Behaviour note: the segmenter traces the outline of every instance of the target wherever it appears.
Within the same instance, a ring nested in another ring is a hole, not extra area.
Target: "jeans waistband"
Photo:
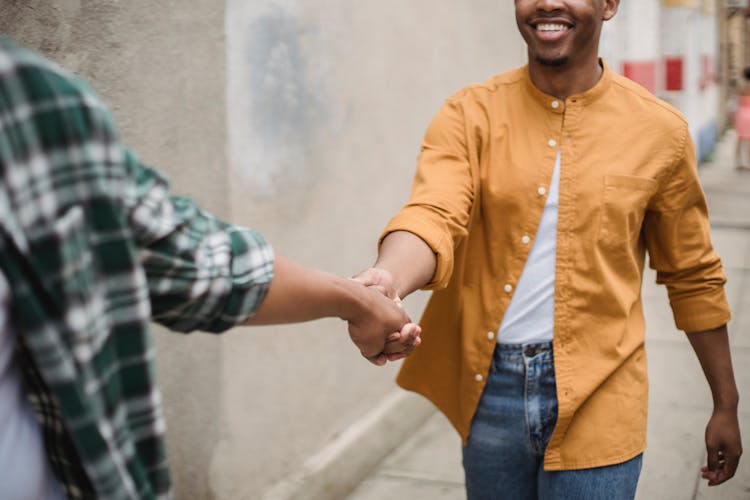
[[[553,349],[553,344],[550,340],[549,342],[522,344],[510,344],[498,343],[496,347],[496,355],[507,358],[510,357],[521,357],[532,358],[540,354],[547,353],[551,353]]]

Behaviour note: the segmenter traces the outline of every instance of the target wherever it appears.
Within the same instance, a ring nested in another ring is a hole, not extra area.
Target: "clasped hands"
[[[367,288],[365,303],[359,314],[347,320],[350,337],[365,358],[375,365],[382,366],[387,362],[401,359],[409,355],[421,342],[421,328],[410,319],[401,306],[401,300],[396,292],[392,276],[385,270],[374,268],[368,268],[351,279]]]

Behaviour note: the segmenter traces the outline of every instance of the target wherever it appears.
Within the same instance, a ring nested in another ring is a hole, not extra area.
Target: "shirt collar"
[[[564,112],[565,106],[570,103],[574,103],[585,106],[593,102],[603,95],[610,86],[612,78],[612,73],[604,59],[599,59],[603,69],[601,77],[593,87],[581,93],[570,96],[564,101],[552,95],[546,93],[538,89],[532,82],[529,74],[528,65],[524,67],[523,77],[526,83],[526,87],[533,99],[546,108],[555,113],[560,113]]]

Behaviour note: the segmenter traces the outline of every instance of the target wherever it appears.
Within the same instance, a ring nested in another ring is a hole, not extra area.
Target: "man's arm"
[[[437,265],[437,258],[431,248],[420,238],[414,234],[406,231],[396,231],[387,235],[382,242],[377,259],[374,266],[358,274],[354,279],[367,286],[376,286],[383,294],[392,299],[398,301],[414,291],[428,284],[433,278]]]
[[[380,243],[379,256],[373,267],[361,272],[355,279],[369,285],[375,285],[388,296],[395,299],[402,298],[415,290],[425,287],[443,288],[450,281],[454,263],[454,251],[459,242],[467,236],[472,210],[475,203],[475,187],[478,183],[478,169],[472,166],[467,135],[468,126],[465,114],[465,94],[461,94],[447,100],[430,122],[422,142],[410,197],[407,203],[389,223]]]
[[[419,343],[419,327],[409,322],[409,318],[399,306],[373,289],[366,288],[360,283],[317,270],[305,267],[281,256],[276,256],[274,266],[274,277],[270,284],[267,295],[256,312],[245,324],[254,325],[302,322],[327,317],[338,317],[348,322],[350,336],[365,357],[375,364],[382,365],[388,360],[395,360],[409,354]]]
[[[688,332],[687,336],[698,358],[712,393],[714,405],[714,410],[706,429],[707,465],[702,468],[702,477],[708,480],[709,486],[718,485],[731,478],[735,474],[742,451],[741,439],[738,418],[738,404],[739,396],[734,377],[729,346],[727,329],[726,325],[716,329],[699,332]]]
[[[239,324],[292,323],[326,317],[338,317],[348,320],[350,336],[366,358],[377,364],[405,357],[419,342],[419,329],[397,305],[355,282],[301,266],[274,254],[269,244],[257,231],[228,224],[199,209],[190,199],[170,196],[167,180],[156,171],[143,165],[125,149],[124,163],[134,181],[124,196],[135,241],[148,282],[154,320],[174,330],[187,332],[196,330],[221,332]]]
[[[707,203],[698,174],[695,150],[687,124],[683,123],[679,138],[682,149],[660,189],[652,199],[645,217],[643,230],[648,248],[650,266],[657,271],[657,283],[666,285],[677,328],[686,332],[700,362],[712,392],[714,403],[714,410],[706,429],[707,465],[702,472],[709,485],[720,484],[734,475],[741,452],[741,444],[737,413],[738,395],[733,375],[726,324],[731,316],[724,289],[725,277],[719,256],[714,250],[711,242]]]

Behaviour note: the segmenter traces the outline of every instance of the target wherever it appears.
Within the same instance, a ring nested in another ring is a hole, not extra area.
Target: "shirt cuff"
[[[731,318],[731,314],[723,287],[693,297],[685,298],[670,303],[677,328],[686,332],[698,332],[715,329],[728,323]]]
[[[266,296],[274,274],[274,255],[272,247],[259,232],[249,229],[234,227],[229,234],[232,254],[231,273],[231,288],[224,302],[224,306],[215,318],[208,331],[217,333],[247,322],[259,308]]]
[[[404,209],[387,224],[378,241],[378,249],[382,243],[384,238],[389,234],[396,231],[405,231],[416,235],[428,245],[436,255],[437,260],[436,271],[431,281],[421,289],[426,290],[444,289],[448,284],[453,271],[454,263],[454,251],[452,239],[446,236],[444,232],[424,214],[417,209]]]

